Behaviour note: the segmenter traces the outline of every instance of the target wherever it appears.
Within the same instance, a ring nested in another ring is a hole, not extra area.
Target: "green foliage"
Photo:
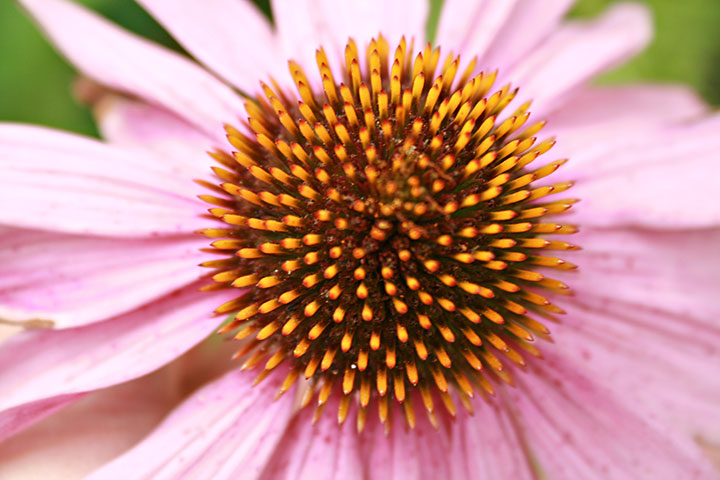
[[[626,64],[603,76],[600,81],[604,83],[620,83],[644,81],[682,83],[692,86],[709,102],[714,105],[720,105],[720,37],[717,32],[720,21],[720,2],[716,0],[644,0],[653,13],[655,28],[655,38],[650,47]],[[571,12],[571,17],[593,17],[612,4],[613,0],[581,0]]]
[[[0,120],[38,123],[89,134],[97,134],[88,110],[74,99],[71,92],[75,75],[73,69],[59,57],[20,8],[13,1],[0,1]],[[720,2],[716,0],[645,0],[654,13],[657,35],[652,45],[643,53],[615,71],[605,75],[598,81],[607,83],[656,81],[688,84],[700,92],[706,100],[715,105],[720,104],[720,42],[716,31],[720,21]],[[177,50],[182,50],[164,30],[133,2],[126,0],[80,0],[85,4],[125,27],[142,35]],[[580,0],[571,13],[572,17],[594,17],[615,0]],[[428,0],[431,4],[432,17],[428,24],[428,32],[434,36],[443,0]],[[269,0],[256,0],[262,10],[270,16]]]
[[[70,95],[71,84],[74,77],[73,71],[48,45],[34,26],[13,1],[0,2],[0,120],[39,123],[85,133],[94,133],[95,130],[90,116],[86,110],[79,107]]]

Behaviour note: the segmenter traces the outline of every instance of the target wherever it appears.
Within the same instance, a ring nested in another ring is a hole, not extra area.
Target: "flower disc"
[[[361,405],[357,423],[361,429],[369,404],[376,399],[382,421],[387,420],[390,400],[403,403],[408,423],[415,424],[411,398],[417,395],[434,421],[434,402],[438,400],[454,415],[453,391],[466,407],[477,390],[492,394],[494,379],[512,382],[503,363],[525,364],[520,351],[538,355],[533,339],[550,333],[536,318],[563,312],[537,291],[567,292],[567,286],[536,271],[538,267],[569,269],[574,266],[543,252],[577,248],[567,242],[546,239],[547,234],[572,234],[576,228],[545,219],[569,209],[574,200],[547,201],[546,196],[567,190],[571,183],[533,184],[556,170],[564,160],[534,167],[536,159],[552,147],[553,140],[536,141],[544,122],[526,126],[529,104],[508,108],[518,91],[506,86],[492,92],[495,74],[474,74],[474,59],[459,76],[460,58],[449,54],[435,76],[441,52],[428,46],[413,59],[403,38],[393,56],[381,35],[368,45],[363,69],[354,40],[347,44],[341,79],[335,78],[323,49],[316,51],[320,77],[313,83],[297,63],[289,62],[297,93],[263,85],[265,96],[247,102],[249,136],[227,126],[228,139],[236,151],[231,155],[219,151],[212,154],[223,166],[214,170],[222,180],[218,196],[201,196],[216,207],[209,211],[225,223],[224,227],[204,231],[224,258],[205,265],[217,269],[214,288],[238,287],[238,298],[219,307],[218,313],[234,313],[222,330],[248,340],[238,355],[247,357],[244,367],[265,366],[261,378],[285,361],[292,365],[283,392],[301,375],[310,380],[306,403],[318,392],[318,405],[323,406],[335,388],[342,392],[339,417],[343,422],[354,398]]]

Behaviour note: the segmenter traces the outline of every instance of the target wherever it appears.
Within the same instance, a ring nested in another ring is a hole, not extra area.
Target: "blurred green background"
[[[96,131],[87,108],[79,104],[72,95],[71,88],[74,77],[73,69],[57,55],[14,1],[0,0],[0,120],[38,123],[94,135]],[[684,83],[693,87],[712,105],[720,105],[720,0],[645,0],[654,13],[656,34],[654,42],[645,52],[617,70],[605,75],[597,81],[605,83],[650,81]],[[161,28],[131,0],[78,0],[125,27],[173,48],[180,49]],[[590,17],[596,15],[615,0],[579,0],[569,15],[576,17]],[[261,8],[269,14],[268,0],[256,0]],[[430,0],[436,13],[443,0]]]

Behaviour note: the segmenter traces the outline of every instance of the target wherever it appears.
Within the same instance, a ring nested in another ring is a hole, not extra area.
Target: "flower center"
[[[476,390],[491,395],[494,381],[512,382],[504,363],[524,364],[523,354],[539,355],[533,341],[550,333],[537,318],[563,312],[537,291],[567,293],[567,286],[533,270],[538,267],[575,268],[557,257],[541,255],[544,251],[576,249],[568,242],[545,239],[546,234],[572,234],[576,228],[544,220],[571,207],[573,200],[546,201],[545,196],[567,190],[572,183],[536,186],[532,183],[554,172],[565,161],[557,161],[535,168],[529,166],[555,142],[535,140],[544,122],[526,127],[528,103],[506,112],[517,91],[505,86],[491,93],[496,74],[473,74],[474,60],[458,75],[460,59],[449,54],[435,76],[441,50],[428,47],[414,57],[403,38],[391,59],[387,42],[380,36],[367,47],[364,69],[354,40],[348,42],[339,83],[322,48],[316,52],[321,81],[311,83],[299,64],[288,62],[299,95],[263,84],[265,97],[247,101],[249,136],[227,126],[228,139],[237,152],[212,154],[224,167],[215,169],[224,197],[202,196],[217,207],[209,210],[227,225],[204,232],[227,258],[205,264],[217,269],[214,287],[238,287],[238,297],[216,309],[218,313],[234,313],[222,330],[246,341],[238,356],[246,357],[243,368],[262,366],[261,379],[285,361],[292,365],[280,391],[287,391],[300,375],[309,380],[305,404],[316,398],[321,409],[335,388],[342,393],[338,417],[343,422],[353,401],[359,402],[358,427],[362,429],[370,403],[376,402],[381,420],[387,421],[392,401],[402,404],[408,424],[414,425],[413,396],[421,401],[433,422],[438,401],[454,416],[453,392],[468,409]]]

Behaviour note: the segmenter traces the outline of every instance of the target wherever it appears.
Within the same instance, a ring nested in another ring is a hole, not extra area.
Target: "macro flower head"
[[[30,125],[0,124],[0,320],[24,329],[0,345],[0,439],[6,439],[108,387],[132,382],[168,364],[191,384],[168,414],[128,449],[82,473],[92,478],[492,478],[715,478],[716,473],[695,440],[720,442],[719,305],[720,211],[714,198],[720,119],[685,88],[668,86],[595,87],[590,80],[645,47],[651,32],[649,14],[638,4],[619,4],[593,20],[564,20],[572,1],[444,1],[434,40],[426,37],[426,2],[274,1],[273,24],[245,0],[137,0],[192,57],[173,52],[123,30],[70,0],[19,0],[56,46],[92,84],[101,140]],[[185,354],[212,334],[224,340],[193,354]]]

